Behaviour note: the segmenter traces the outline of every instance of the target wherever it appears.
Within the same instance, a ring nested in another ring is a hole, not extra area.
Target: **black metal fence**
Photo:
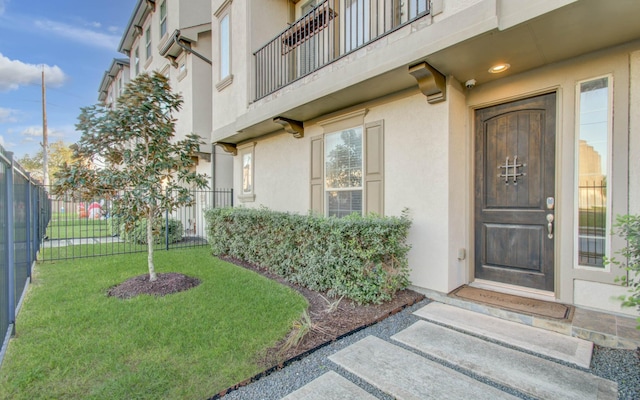
[[[325,0],[318,2],[316,6],[255,52],[255,99],[258,100],[295,81],[393,31],[429,13],[429,2],[425,0],[354,0],[347,2],[339,0]]]
[[[124,227],[119,218],[112,213],[113,205],[109,198],[97,197],[88,201],[80,201],[72,194],[62,196],[53,196],[51,201],[52,205],[51,221],[47,227],[45,239],[42,244],[39,259],[43,261],[48,261],[140,252],[147,252],[145,224],[140,226],[129,232],[125,232]],[[207,245],[204,215],[204,211],[210,208],[233,206],[233,189],[219,189],[215,190],[193,190],[192,194],[194,201],[193,205],[180,208],[172,212],[165,212],[161,229],[153,248],[160,250],[165,249],[202,246]]]
[[[598,181],[581,182],[578,193],[579,197],[578,250],[579,264],[585,266],[604,267],[603,259],[606,249],[607,217],[606,180]]]
[[[32,265],[35,261],[47,225],[51,215],[51,204],[47,192],[18,164],[14,161],[12,153],[5,151],[0,145],[0,333],[4,335],[0,356],[1,363],[10,337],[15,333],[15,319],[31,276]]]

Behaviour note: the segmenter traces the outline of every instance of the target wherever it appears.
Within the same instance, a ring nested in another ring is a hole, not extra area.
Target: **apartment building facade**
[[[99,94],[98,99],[100,103],[113,108],[117,99],[122,93],[130,79],[129,63],[129,59],[119,58],[114,58],[110,67],[105,72],[99,87]]]
[[[635,21],[640,5],[638,1],[558,0],[268,0],[260,1],[212,0],[213,114],[212,141],[232,155],[236,201],[247,207],[266,206],[274,210],[340,216],[354,212],[398,215],[407,208],[412,218],[410,264],[413,285],[445,293],[469,284],[632,315],[636,310],[622,309],[615,297],[627,291],[613,281],[625,272],[602,261],[625,245],[610,231],[616,215],[640,212],[640,25]]]
[[[108,104],[114,104],[128,82],[141,73],[159,72],[168,77],[171,89],[183,97],[183,108],[176,114],[176,141],[191,133],[199,135],[204,140],[198,152],[194,154],[195,170],[210,177],[209,189],[231,188],[232,157],[220,149],[216,149],[211,143],[212,119],[212,69],[211,2],[207,0],[137,0],[117,50],[129,58],[115,59],[103,78],[99,90],[99,101]],[[189,225],[196,235],[204,236],[204,210],[212,206],[212,196],[196,195],[196,204],[188,210],[191,214],[184,223]]]

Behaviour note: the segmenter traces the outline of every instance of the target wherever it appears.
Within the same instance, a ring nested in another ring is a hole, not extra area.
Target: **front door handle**
[[[553,238],[553,229],[554,215],[552,214],[547,214],[546,218],[548,223],[547,225],[548,233],[548,238],[551,239]]]

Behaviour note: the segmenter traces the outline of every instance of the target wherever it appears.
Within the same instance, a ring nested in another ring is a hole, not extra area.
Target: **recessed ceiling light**
[[[500,63],[502,64],[497,64],[491,67],[488,71],[490,73],[500,73],[505,71],[510,68],[510,64],[506,63]]]

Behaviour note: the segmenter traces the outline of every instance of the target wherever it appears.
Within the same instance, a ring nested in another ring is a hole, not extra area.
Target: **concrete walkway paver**
[[[617,383],[597,377],[589,373],[499,345],[456,331],[423,321],[417,323],[393,336],[392,339],[411,347],[427,355],[470,371],[479,376],[539,399],[574,399],[578,400],[599,399],[617,399]]]
[[[464,399],[468,398],[493,400],[498,399],[511,399],[515,397],[469,377],[374,336],[369,336],[329,357],[329,359],[348,371],[358,376],[374,386],[398,399]]]
[[[335,372],[329,371],[301,388],[284,397],[282,400],[373,400],[378,399],[359,387]]]
[[[433,302],[418,310],[414,314],[426,320],[484,337],[535,353],[566,362],[588,369],[590,364],[593,348],[593,343],[585,340],[538,328],[500,319],[442,303]]]

